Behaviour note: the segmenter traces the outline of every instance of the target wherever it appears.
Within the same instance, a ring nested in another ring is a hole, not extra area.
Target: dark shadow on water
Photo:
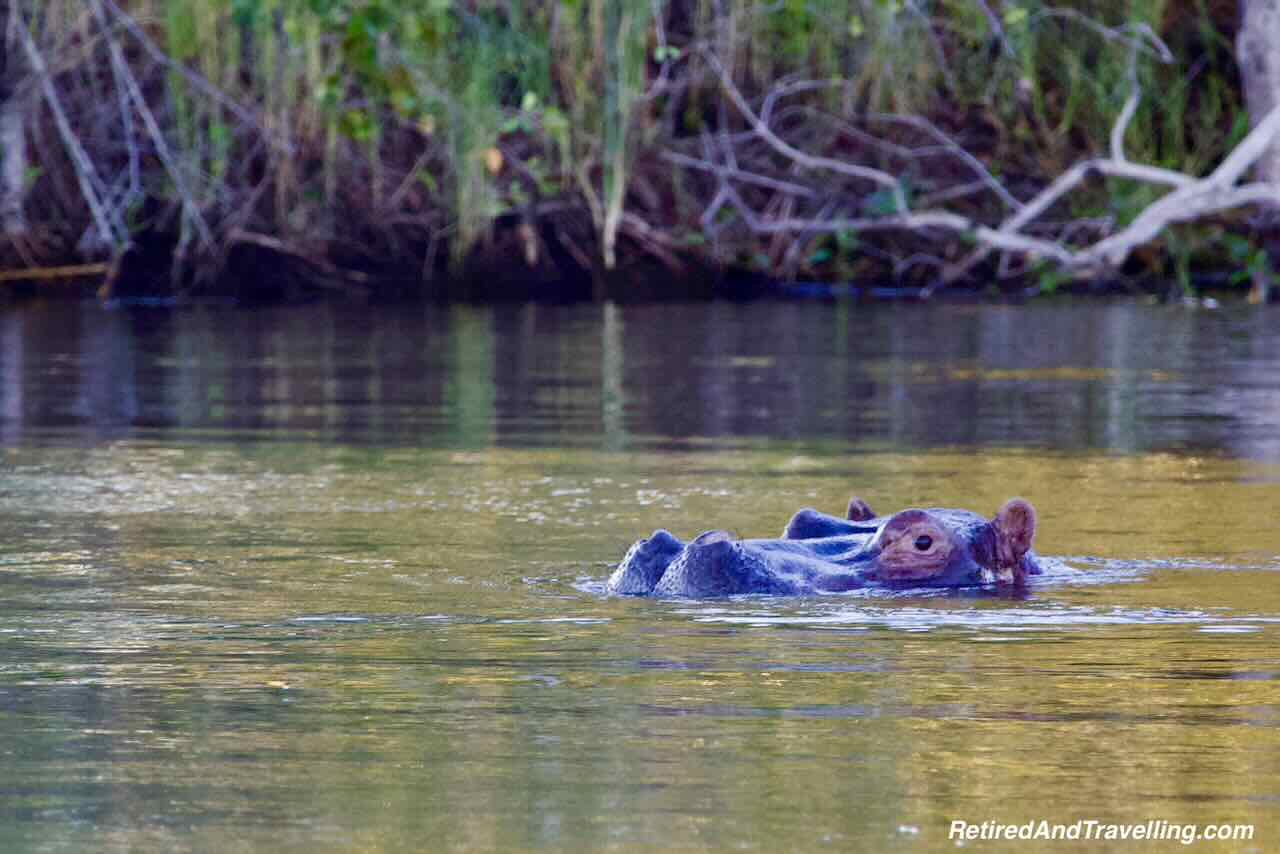
[[[1275,309],[1203,311],[1128,303],[1011,306],[737,303],[474,306],[402,305],[380,307],[317,305],[255,310],[212,307],[104,310],[100,305],[32,302],[9,306],[0,321],[0,442],[89,443],[126,436],[247,441],[279,440],[473,447],[727,448],[769,440],[840,449],[881,445],[902,448],[1014,446],[1069,451],[1218,453],[1269,460],[1280,459],[1280,328]]]

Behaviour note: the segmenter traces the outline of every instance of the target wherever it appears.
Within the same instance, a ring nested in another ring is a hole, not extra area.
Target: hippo
[[[886,516],[877,516],[863,500],[854,497],[844,519],[806,508],[795,513],[779,539],[736,539],[726,531],[707,531],[685,544],[665,529],[635,543],[608,580],[608,593],[700,598],[745,594],[800,595],[846,591],[861,588],[954,588],[984,586],[1024,586],[1028,576],[1042,572],[1031,549],[1037,516],[1030,502],[1011,498],[990,520],[964,509],[909,509]]]

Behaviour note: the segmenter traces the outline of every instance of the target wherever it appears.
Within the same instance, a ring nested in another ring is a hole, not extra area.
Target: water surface
[[[1254,823],[1255,841],[1196,849],[1273,851],[1280,839],[1280,314],[1126,305],[1000,307],[791,304],[565,307],[120,311],[58,302],[8,306],[0,325],[0,851],[260,850],[951,850],[950,820]],[[837,512],[854,492],[879,509],[949,504],[989,512],[1017,493],[1039,508],[1038,551],[1055,557],[1055,572],[1025,597],[909,594],[688,602],[605,598],[599,584],[631,540],[661,526],[687,536],[712,527],[769,536],[801,505]],[[1178,843],[1128,843],[1113,850],[1176,850]]]

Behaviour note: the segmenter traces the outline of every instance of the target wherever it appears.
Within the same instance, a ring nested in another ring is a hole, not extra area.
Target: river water
[[[804,304],[105,310],[92,303],[32,302],[5,306],[0,322],[0,847],[2,851],[952,851],[951,822],[1253,824],[1253,841],[1199,844],[1194,850],[1271,851],[1280,849],[1280,311],[1110,304],[1005,306]],[[665,601],[603,597],[600,583],[632,540],[664,526],[685,537],[710,528],[770,536],[802,505],[837,513],[855,492],[880,511],[946,504],[990,513],[1015,494],[1039,508],[1038,548],[1059,570],[1024,597],[860,593],[784,600]],[[1177,841],[1057,843],[1060,850],[1185,851]]]

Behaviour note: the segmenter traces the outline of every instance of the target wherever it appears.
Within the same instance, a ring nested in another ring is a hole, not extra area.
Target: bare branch
[[[1129,82],[1129,93],[1120,113],[1113,126],[1110,137],[1110,149],[1112,159],[1118,162],[1126,162],[1124,151],[1124,138],[1128,127],[1137,111],[1141,99],[1142,91],[1139,79],[1137,62],[1138,50],[1134,46],[1130,52],[1127,74]]]
[[[897,114],[874,114],[868,115],[869,119],[905,125],[921,130],[939,142],[943,150],[959,159],[970,168],[982,183],[993,192],[1008,206],[1017,210],[1024,206],[1006,190],[979,159],[966,150],[929,120],[921,116]]]
[[[889,216],[839,216],[830,198],[813,187],[768,176],[741,165],[733,144],[739,137],[721,133],[715,145],[705,136],[702,160],[669,151],[667,160],[717,175],[719,190],[701,216],[705,230],[714,234],[726,226],[720,214],[727,205],[751,233],[807,235],[841,232],[948,232],[979,244],[977,249],[944,272],[926,292],[964,275],[992,252],[1002,252],[1006,261],[1048,261],[1076,275],[1091,275],[1120,266],[1134,249],[1156,238],[1167,227],[1236,208],[1280,202],[1280,187],[1264,182],[1236,185],[1280,133],[1280,107],[1264,118],[1211,175],[1202,178],[1127,160],[1123,146],[1124,136],[1137,111],[1142,94],[1137,64],[1139,54],[1169,61],[1169,51],[1145,24],[1109,29],[1067,10],[1053,16],[1077,21],[1129,48],[1129,94],[1112,128],[1109,157],[1091,158],[1076,164],[1023,204],[972,154],[926,119],[915,116],[871,114],[866,119],[911,128],[940,143],[936,148],[907,146],[876,136],[832,117],[825,117],[866,145],[907,161],[941,152],[955,157],[976,175],[978,180],[935,191],[924,198],[933,205],[990,190],[1014,212],[994,228],[970,216],[942,209],[908,210],[899,179],[885,171],[808,154],[782,138],[769,125],[779,100],[789,94],[840,84],[823,81],[786,81],[766,95],[759,115],[753,111],[713,54],[707,56],[726,94],[749,124],[752,138],[760,140],[799,169],[818,169],[894,188],[895,211]],[[1109,234],[1114,224],[1110,218],[1037,226],[1037,221],[1093,175],[1166,187],[1170,190],[1117,233]],[[746,202],[736,185],[748,185],[777,193],[788,202],[783,211],[760,212]],[[894,265],[900,273],[937,259],[917,253]],[[828,199],[809,216],[792,214],[795,201]],[[1075,250],[1070,241],[1085,232],[1096,236],[1093,243]],[[1027,230],[1047,231],[1048,237],[1035,236]]]
[[[1135,248],[1152,240],[1170,225],[1197,220],[1210,215],[1233,209],[1254,205],[1275,204],[1280,197],[1280,186],[1267,183],[1255,183],[1237,187],[1220,186],[1208,179],[1182,191],[1169,194],[1151,205],[1124,230],[1099,242],[1087,250],[1077,254],[1067,266],[1088,272],[1104,267],[1117,268]]]
[[[907,211],[907,204],[898,179],[894,176],[881,170],[820,156],[810,155],[792,146],[780,137],[759,118],[731,79],[716,55],[708,51],[704,54],[709,64],[719,77],[724,91],[759,137],[780,153],[804,168],[827,170],[851,177],[870,181],[887,189],[892,193],[897,211]]]
[[[193,196],[188,190],[180,166],[176,163],[163,134],[138,85],[127,65],[120,47],[110,30],[106,14],[100,0],[92,0],[93,12],[103,30],[116,79],[121,82],[141,117],[154,146],[157,154],[169,175],[181,199],[184,212],[194,226],[205,249],[211,249],[214,241],[211,230],[205,221]]]
[[[891,113],[871,113],[866,115],[866,120],[904,125],[923,132],[940,144],[936,149],[914,148],[882,139],[847,122],[828,115],[824,118],[851,136],[870,146],[904,159],[915,159],[938,153],[946,153],[959,159],[974,172],[977,177],[1009,207],[1018,209],[1023,205],[994,178],[984,164],[933,123],[923,116]],[[799,80],[783,82],[773,87],[765,97],[758,116],[759,123],[768,128],[773,112],[780,99],[797,93],[848,86],[848,80]]]
[[[1078,163],[1056,179],[1017,213],[1000,225],[999,232],[1015,233],[1025,228],[1045,213],[1055,204],[1094,174],[1180,188],[1190,187],[1195,183],[1195,179],[1177,172],[1156,167],[1104,159],[1090,159]],[[994,246],[984,244],[947,272],[942,280],[944,284],[959,280],[987,257]]]
[[[661,154],[663,159],[689,168],[714,174],[723,179],[733,179],[745,184],[751,184],[787,194],[811,198],[815,197],[816,193],[808,187],[735,168],[718,164],[672,151],[666,151]]]
[[[729,202],[751,231],[762,234],[783,233],[802,231],[815,233],[895,231],[921,231],[936,229],[967,235],[991,248],[1041,256],[1066,264],[1071,262],[1074,254],[1055,242],[991,228],[962,215],[946,211],[910,212],[881,217],[839,218],[833,219],[767,218],[755,213],[732,187],[725,185],[716,197],[724,196],[724,202]]]
[[[154,61],[182,76],[188,83],[262,135],[287,153],[293,154],[295,149],[287,134],[274,132],[263,125],[254,113],[220,90],[201,75],[194,72],[181,63],[173,60],[147,36],[135,19],[126,12],[113,0],[102,0],[111,11],[114,18],[143,48]]]
[[[1280,107],[1277,107],[1261,119],[1254,128],[1224,160],[1208,179],[1216,184],[1223,186],[1236,183],[1263,155],[1280,132]]]
[[[999,17],[995,14],[986,0],[975,0],[987,21],[993,33],[1000,43],[1003,51],[1007,57],[1014,58],[1016,54],[1004,30]]]
[[[930,46],[935,55],[936,67],[943,78],[949,91],[955,92],[958,86],[955,76],[951,69],[946,53],[934,30],[928,12],[920,7],[916,0],[905,0],[904,4],[905,8],[919,19],[920,26],[924,29],[927,34]]]
[[[1146,23],[1128,24],[1116,27],[1109,27],[1090,18],[1075,9],[1059,7],[1050,7],[1039,11],[1028,18],[1032,22],[1048,18],[1068,20],[1079,24],[1092,31],[1106,40],[1125,44],[1138,51],[1164,64],[1168,64],[1174,61],[1173,53]]]
[[[101,200],[106,190],[94,165],[73,130],[50,77],[46,63],[22,15],[15,9],[10,21],[21,41],[29,63],[38,80],[42,94],[54,117],[57,128],[76,172],[82,195],[89,209],[101,239],[121,247],[128,242],[129,236],[117,210],[108,211]]]

